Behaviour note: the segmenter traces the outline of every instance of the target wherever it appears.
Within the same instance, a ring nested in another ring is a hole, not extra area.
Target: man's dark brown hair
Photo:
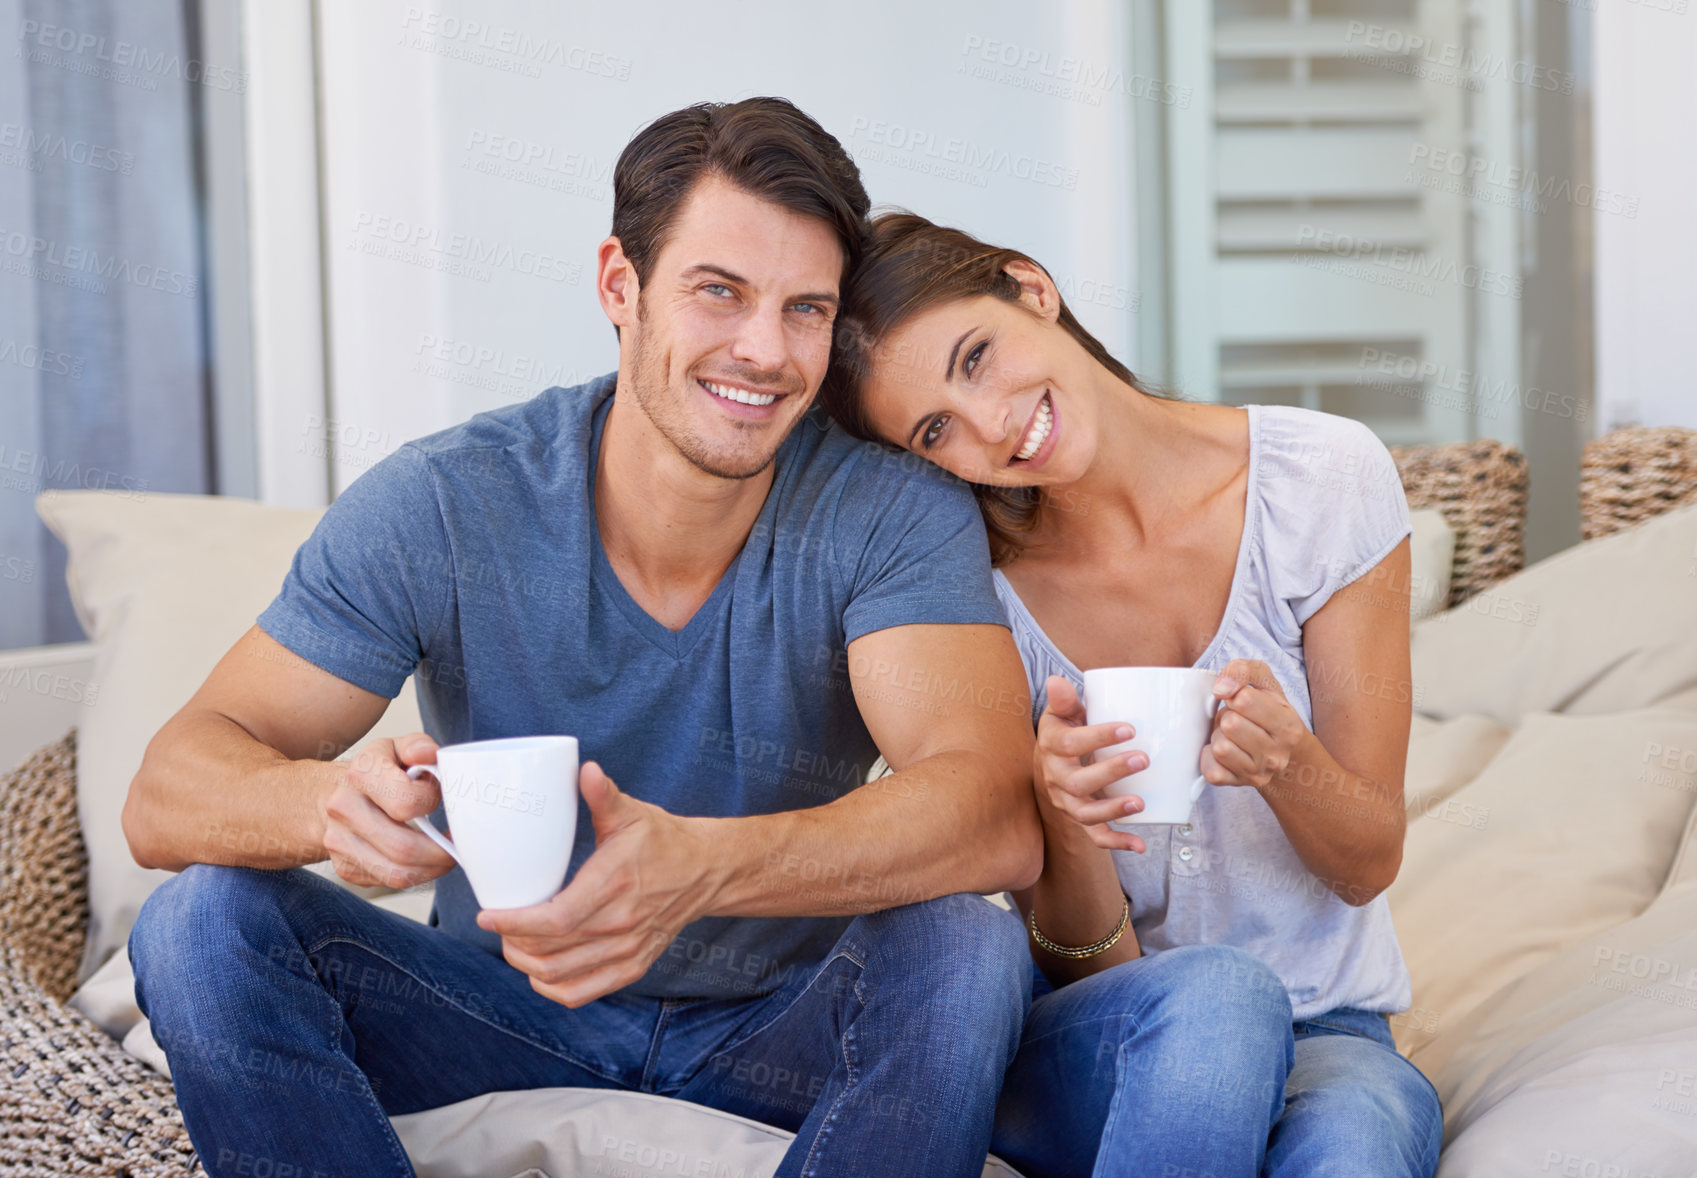
[[[697,181],[707,174],[719,175],[752,194],[801,215],[826,221],[835,231],[844,252],[844,278],[858,260],[870,206],[855,164],[837,140],[790,101],[774,97],[755,97],[732,103],[700,103],[666,114],[642,129],[624,149],[615,167],[612,234],[618,238],[641,283],[645,284],[677,213]]]

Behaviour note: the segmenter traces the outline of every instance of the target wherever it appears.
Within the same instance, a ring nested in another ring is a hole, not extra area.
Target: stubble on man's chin
[[[716,451],[692,428],[683,401],[693,394],[688,388],[676,389],[670,387],[665,357],[657,355],[645,332],[638,339],[634,350],[630,386],[639,406],[655,428],[684,459],[703,472],[718,478],[744,480],[758,476],[775,461],[777,445],[762,457],[737,455]],[[685,376],[685,383],[692,383],[694,378]]]

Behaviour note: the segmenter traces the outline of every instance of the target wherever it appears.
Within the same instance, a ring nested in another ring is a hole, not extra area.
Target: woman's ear
[[[1019,284],[1021,304],[1051,323],[1058,319],[1060,307],[1060,295],[1050,275],[1040,267],[1024,259],[1012,259],[1004,265],[1003,270]]]

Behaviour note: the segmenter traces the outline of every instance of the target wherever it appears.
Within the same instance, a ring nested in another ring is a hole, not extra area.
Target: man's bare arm
[[[531,977],[533,989],[568,1006],[579,1006],[639,979],[685,926],[704,915],[805,916],[870,912],[951,893],[1027,888],[1042,870],[1042,836],[1031,785],[1033,743],[1028,692],[1019,656],[1005,627],[988,625],[908,625],[868,634],[849,646],[850,679],[869,731],[895,772],[827,804],[799,811],[730,818],[680,817],[626,795],[590,761],[581,772],[580,788],[595,825],[596,849],[558,897],[530,908],[480,911],[478,924],[502,935],[505,959]]]
[[[152,739],[128,793],[121,821],[137,864],[176,871],[196,862],[282,868],[335,857],[338,871],[353,882],[408,886],[449,870],[452,860],[424,836],[403,826],[399,813],[428,813],[435,805],[433,785],[406,779],[403,765],[430,759],[435,746],[422,734],[402,742],[374,741],[349,763],[331,760],[356,743],[379,719],[390,701],[343,680],[298,657],[255,625],[228,651],[196,694]]]
[[[1042,837],[1031,782],[1033,740],[1029,693],[1019,655],[1005,627],[988,625],[905,625],[864,635],[848,647],[849,676],[864,722],[894,772],[822,807],[723,821],[725,854],[710,914],[762,916],[844,914],[871,911],[958,892],[992,892],[1029,886],[1042,868]]]

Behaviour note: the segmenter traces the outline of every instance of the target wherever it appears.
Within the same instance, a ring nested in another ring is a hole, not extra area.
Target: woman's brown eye
[[[939,417],[930,424],[922,438],[922,443],[925,448],[929,448],[938,440],[943,425],[947,419],[943,417]]]
[[[964,374],[970,374],[976,367],[987,345],[987,340],[973,348],[963,362],[962,370]]]

